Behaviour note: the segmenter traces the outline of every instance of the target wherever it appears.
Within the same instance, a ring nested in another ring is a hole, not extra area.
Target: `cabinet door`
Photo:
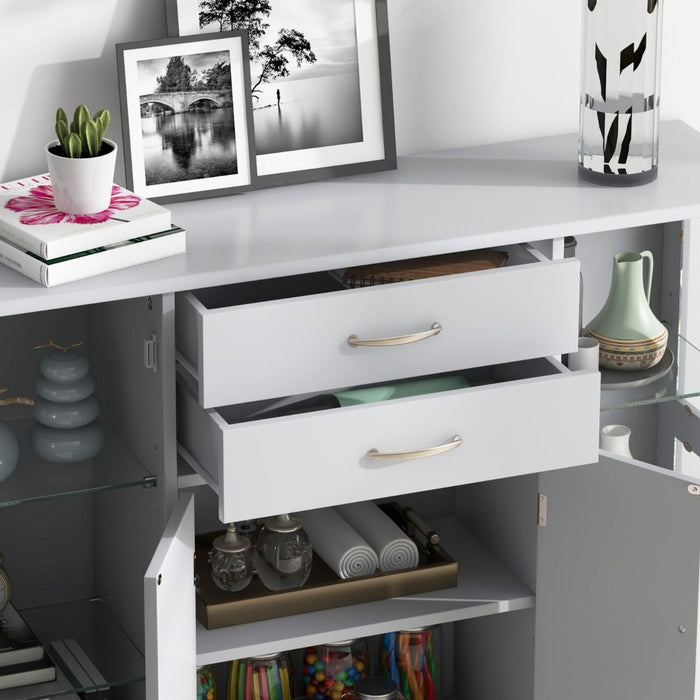
[[[693,495],[694,483],[668,471],[630,460],[612,459],[602,455],[599,463],[545,474],[540,476],[540,493],[547,495],[547,521],[538,533],[535,657],[535,697],[539,700],[651,700],[688,700],[695,697],[700,533],[700,495]]]
[[[146,700],[188,700],[196,696],[196,636],[194,572],[193,562],[194,552],[194,496],[190,494],[181,495],[144,577],[145,631],[146,653]]]

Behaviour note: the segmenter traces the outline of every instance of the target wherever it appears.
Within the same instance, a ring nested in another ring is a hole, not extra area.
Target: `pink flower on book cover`
[[[132,208],[139,204],[140,198],[136,195],[113,184],[109,209],[91,214],[70,214],[58,210],[54,203],[52,185],[41,185],[31,189],[28,195],[18,196],[7,201],[4,207],[20,214],[20,223],[27,225],[52,224],[64,223],[87,224],[102,223],[114,217],[114,212]]]

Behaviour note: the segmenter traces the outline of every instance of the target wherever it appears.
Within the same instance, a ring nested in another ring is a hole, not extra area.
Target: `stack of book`
[[[110,209],[91,215],[70,215],[55,209],[49,174],[45,174],[0,185],[0,262],[43,285],[49,287],[160,259],[184,252],[186,248],[185,231],[172,224],[170,210],[114,184]]]
[[[2,612],[2,622],[0,622],[0,689],[12,688],[40,683],[50,682],[56,679],[56,670],[54,665],[46,654],[41,643],[11,603]]]

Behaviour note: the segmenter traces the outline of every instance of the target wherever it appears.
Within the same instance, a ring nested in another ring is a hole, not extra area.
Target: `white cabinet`
[[[699,481],[672,471],[675,434],[692,449],[700,449],[697,418],[684,402],[694,385],[679,362],[680,378],[632,409],[624,398],[602,413],[597,372],[570,372],[557,357],[576,348],[580,262],[562,259],[564,236],[579,238],[585,311],[599,304],[608,287],[604,271],[615,249],[653,247],[657,256],[656,310],[683,332],[697,305],[690,262],[700,206],[694,175],[700,162],[700,135],[678,122],[662,128],[663,157],[657,182],[639,188],[605,189],[576,180],[575,135],[402,158],[396,171],[172,205],[174,221],[188,230],[188,255],[47,290],[0,268],[0,361],[10,369],[0,380],[14,394],[32,394],[38,360],[28,349],[51,335],[66,343],[85,338],[108,436],[107,449],[90,463],[54,470],[24,449],[16,481],[0,484],[0,542],[15,584],[17,601],[46,638],[106,639],[88,652],[110,684],[132,698],[189,700],[197,666],[343,638],[374,635],[395,629],[445,623],[449,630],[449,690],[458,700],[694,697],[696,683]],[[193,536],[213,523],[386,496],[415,504],[441,534],[446,550],[461,563],[456,588],[207,631],[194,619]],[[510,264],[501,269],[364,289],[338,289],[332,272],[356,265],[486,247],[511,251]],[[254,420],[250,414],[276,399],[443,373],[460,374],[468,386],[379,403]],[[639,461],[597,456],[599,422],[632,422]],[[389,347],[348,345],[348,337],[413,339]],[[26,436],[32,414],[0,414]],[[36,577],[36,560],[46,561],[50,585]],[[694,348],[674,344],[675,357],[686,360]],[[109,613],[112,633],[90,621]],[[395,458],[375,461],[373,449]],[[16,690],[12,700],[32,695]]]

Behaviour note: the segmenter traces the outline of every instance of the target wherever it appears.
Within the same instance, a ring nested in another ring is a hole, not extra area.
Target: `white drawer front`
[[[178,402],[178,440],[208,474],[207,479],[219,494],[220,518],[224,522],[443,487],[595,462],[598,454],[599,374],[591,371],[569,372],[554,361],[538,360],[561,369],[554,374],[456,390],[431,395],[242,423],[227,423],[216,409],[203,410],[189,392],[181,387]],[[419,450],[449,442],[457,434],[463,440],[460,446],[436,455],[419,458],[375,461],[366,454],[373,448],[383,453]]]
[[[207,310],[192,292],[179,295],[177,326],[179,352],[192,367],[198,386],[200,404],[205,408],[368,383],[570,352],[577,348],[579,262],[574,260],[536,262],[493,270]],[[429,331],[437,322],[441,332],[419,341],[400,345],[351,347],[346,340],[353,335],[362,340],[402,336]]]

